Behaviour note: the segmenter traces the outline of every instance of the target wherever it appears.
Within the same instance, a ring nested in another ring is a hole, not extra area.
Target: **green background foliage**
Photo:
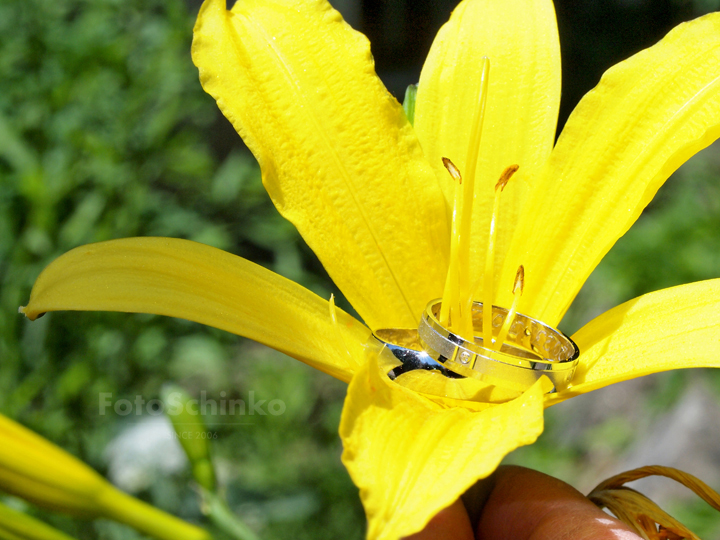
[[[363,538],[364,518],[356,490],[340,462],[341,444],[336,433],[346,386],[284,356],[233,335],[180,320],[144,315],[93,313],[54,313],[32,323],[17,314],[39,272],[56,256],[85,243],[132,236],[170,236],[200,241],[248,258],[306,286],[326,298],[338,292],[292,226],[279,217],[264,192],[256,164],[201,89],[189,53],[194,14],[182,0],[2,0],[0,8],[0,411],[32,428],[112,478],[118,460],[109,449],[120,436],[144,424],[152,415],[99,414],[99,395],[110,392],[114,399],[158,398],[165,383],[173,381],[195,396],[207,395],[207,399],[282,400],[287,407],[282,415],[247,415],[234,424],[221,415],[207,415],[217,473],[232,509],[264,538]],[[717,148],[704,152],[676,175],[637,225],[626,235],[594,274],[563,325],[568,332],[617,303],[658,288],[719,276],[720,159]],[[623,453],[643,434],[639,426],[667,412],[698,376],[676,372],[656,378],[638,390],[633,416],[604,416],[582,431],[568,429],[578,422],[573,404],[549,410],[546,432],[538,443],[509,457],[576,484],[596,468],[597,457]],[[203,522],[187,464],[166,470],[159,461],[177,441],[145,435],[157,445],[146,449],[147,461],[129,469],[142,477],[133,484],[137,496],[189,520]],[[123,526],[101,521],[91,523],[51,514],[0,494],[0,498],[80,538],[135,539],[139,534]],[[676,503],[677,510],[708,537],[720,534],[717,516],[692,503]],[[718,392],[720,379],[710,371],[702,377]],[[142,457],[143,438],[134,440]]]
[[[282,399],[288,408],[281,416],[247,416],[247,425],[226,425],[227,418],[208,418],[209,429],[216,435],[214,453],[231,505],[267,538],[362,537],[363,517],[356,491],[339,461],[341,446],[336,433],[345,386],[279,354],[231,335],[179,320],[143,315],[92,313],[49,314],[32,324],[17,314],[40,270],[60,254],[85,243],[132,236],[168,236],[195,240],[248,257],[329,297],[333,285],[307,269],[315,265],[293,227],[278,216],[260,183],[259,170],[234,133],[231,146],[216,139],[227,135],[213,100],[202,91],[189,55],[193,15],[182,1],[66,1],[20,0],[0,2],[0,205],[0,411],[39,432],[102,472],[109,470],[108,445],[115,436],[147,416],[99,415],[99,394],[111,392],[113,399],[158,398],[162,384],[172,379],[197,396],[203,390],[210,399],[247,399],[250,391],[260,400]],[[200,519],[195,493],[186,467],[172,475],[155,474],[138,495],[157,506],[190,519]],[[43,518],[79,537],[135,538],[136,532],[110,523],[91,524],[38,512]]]

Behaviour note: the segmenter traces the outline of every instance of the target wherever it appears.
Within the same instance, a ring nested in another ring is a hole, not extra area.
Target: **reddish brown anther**
[[[525,276],[524,271],[524,266],[520,265],[516,273],[515,280],[512,292],[514,295],[519,288],[519,294],[523,294]]]
[[[444,165],[452,177],[460,184],[462,184],[462,178],[460,173],[456,166],[452,162],[449,158],[443,157],[442,160]]]
[[[495,188],[496,192],[499,188],[502,191],[507,184],[510,179],[515,173],[519,169],[519,165],[515,164],[507,167],[503,172],[500,177],[500,178],[496,184]]]

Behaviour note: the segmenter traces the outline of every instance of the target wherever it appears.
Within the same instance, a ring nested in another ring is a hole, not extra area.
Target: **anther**
[[[495,186],[496,192],[499,188],[500,192],[504,189],[510,179],[515,173],[519,168],[519,164],[509,166],[504,170]]]
[[[460,173],[456,166],[452,162],[449,158],[443,157],[442,160],[443,164],[455,181],[456,180],[459,184],[462,184],[462,178]]]

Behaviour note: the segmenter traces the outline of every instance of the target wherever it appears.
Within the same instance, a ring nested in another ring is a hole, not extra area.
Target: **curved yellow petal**
[[[720,367],[720,278],[671,288],[648,294],[625,303],[592,320],[572,337],[581,350],[580,361],[571,387],[560,393],[547,396],[549,405],[617,382],[671,369],[706,367]]]
[[[325,0],[245,0],[236,3],[232,11],[226,11],[225,0],[207,0],[200,11],[193,40],[193,58],[200,71],[201,81],[259,161],[265,186],[279,211],[296,226],[355,309],[371,328],[414,327],[427,300],[440,295],[447,265],[448,231],[443,195],[401,107],[376,76],[367,38],[353,31]]]
[[[0,503],[0,538],[8,540],[75,540],[70,536],[25,513],[19,511],[4,504]]]
[[[212,247],[190,241],[166,238],[131,238],[91,244],[74,249],[54,261],[41,273],[32,290],[30,301],[23,311],[31,320],[48,311],[66,310],[115,311],[159,314],[186,319],[219,328],[263,343],[347,382],[363,357],[365,344],[370,333],[366,327],[340,309],[335,309],[333,318],[329,303],[299,285],[249,261]]]
[[[77,459],[23,426],[0,414],[0,489],[32,501],[41,506],[83,516],[95,516],[100,514],[98,499],[101,492],[108,487],[107,482],[96,472]]]
[[[616,241],[634,222],[668,176],[690,157],[720,136],[720,12],[678,26],[656,45],[609,69],[595,89],[586,95],[568,120],[542,178],[538,180],[525,206],[508,258],[503,280],[511,280],[517,264],[524,264],[527,278],[521,310],[550,324],[557,324],[589,274]]]
[[[125,523],[148,535],[161,539],[186,540],[211,540],[207,532],[119,491],[92,469],[73,456],[21,425],[0,414],[0,490],[32,502],[38,506],[87,518],[108,518]],[[0,539],[4,537],[0,525]]]
[[[521,392],[492,385],[470,377],[462,379],[451,379],[436,371],[430,371],[419,369],[402,374],[396,378],[396,382],[407,389],[424,394],[437,403],[457,406],[461,404],[467,408],[474,407],[478,410],[482,410],[495,404],[509,401],[518,397]],[[445,398],[433,397],[434,396],[445,396]]]
[[[551,0],[498,1],[494,0],[464,0],[454,11],[449,21],[438,33],[422,71],[418,87],[414,126],[427,157],[443,184],[447,200],[452,201],[453,185],[441,161],[442,157],[450,158],[464,176],[473,115],[478,106],[477,97],[481,74],[479,67],[483,56],[488,56],[490,63],[488,98],[476,175],[476,195],[474,203],[472,267],[477,280],[482,274],[495,184],[506,167],[517,163],[520,168],[505,191],[500,211],[500,226],[496,250],[496,268],[500,267],[526,193],[550,155],[555,135],[561,88],[560,50],[554,8]],[[506,286],[512,288],[512,279]]]
[[[394,540],[421,530],[434,515],[457,500],[459,496],[478,480],[492,473],[506,454],[516,448],[533,442],[543,430],[543,396],[540,382],[516,400],[477,412],[461,407],[445,407],[391,381],[379,371],[376,359],[370,359],[355,375],[349,386],[340,426],[344,450],[342,459],[360,493],[368,519],[368,540]]]

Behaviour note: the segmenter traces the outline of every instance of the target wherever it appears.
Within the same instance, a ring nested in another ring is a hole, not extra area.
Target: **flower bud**
[[[193,411],[190,405],[191,397],[188,393],[178,386],[169,384],[163,387],[162,394],[164,402],[176,405],[168,414],[180,442],[191,464],[193,476],[197,483],[208,491],[213,492],[216,484],[214,470],[211,460],[208,432],[201,414],[198,410]]]

